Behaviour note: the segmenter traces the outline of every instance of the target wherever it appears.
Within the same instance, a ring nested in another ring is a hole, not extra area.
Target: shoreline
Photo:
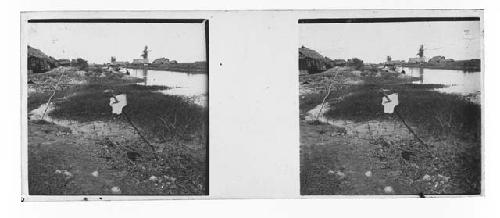
[[[208,74],[208,71],[205,65],[206,64],[200,65],[201,64],[187,63],[181,63],[179,64],[159,65],[149,64],[147,67],[148,71],[149,70],[168,71],[184,73],[195,74]],[[145,67],[141,65],[134,65],[130,64],[130,65],[123,66],[124,68],[135,69],[142,69]]]
[[[466,67],[460,66],[454,65],[456,66],[452,66],[446,65],[448,66],[438,65],[424,65],[406,64],[401,65],[404,67],[411,68],[418,68],[431,69],[450,70],[457,70],[467,72],[472,72],[470,73],[477,72],[481,72],[481,71],[480,67]]]

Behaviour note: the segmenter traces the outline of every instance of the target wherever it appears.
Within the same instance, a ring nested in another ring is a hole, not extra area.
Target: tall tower
[[[422,45],[420,45],[420,48],[418,53],[416,54],[421,58],[425,57],[424,56],[424,46]]]
[[[143,51],[143,54],[141,55],[143,58],[144,59],[148,59],[148,52],[149,54],[148,46],[146,45]]]

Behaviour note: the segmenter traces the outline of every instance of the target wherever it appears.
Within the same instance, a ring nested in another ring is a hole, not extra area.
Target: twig
[[[49,105],[52,99],[56,92],[57,88],[58,85],[60,81],[64,74],[61,74],[61,75],[57,81],[53,88],[54,88],[52,95],[50,96],[46,104],[46,107],[43,114],[41,118],[41,120],[43,120],[46,113],[49,107]]]
[[[163,117],[159,116],[158,118],[162,121],[163,125],[167,127],[168,128],[173,131],[174,135],[180,138],[182,137],[182,134],[177,131],[181,131],[177,129],[174,124],[170,123],[167,122]],[[175,115],[175,119],[176,121],[176,117]]]
[[[426,143],[422,142],[424,141],[418,137],[418,136],[413,130],[406,122],[404,119],[396,109],[395,107],[395,114],[399,117],[402,122],[406,127],[414,136],[419,142],[427,148],[429,147]]]
[[[324,107],[325,102],[329,96],[331,92],[331,86],[333,85],[333,81],[328,87],[328,89],[327,93],[324,97],[321,104],[321,107],[317,115],[316,120],[319,120],[320,115],[321,117],[322,111]]]
[[[131,125],[137,132],[138,134],[142,139],[151,149],[155,158],[157,158],[156,153],[155,147],[143,136],[138,128],[132,121],[128,115],[123,111],[122,113],[127,120]]]
[[[325,102],[330,95],[331,93],[331,89],[333,85],[333,83],[335,80],[339,72],[340,71],[337,71],[331,82],[328,87],[327,93],[324,97],[321,104],[321,107],[317,115],[316,120],[319,120],[319,117],[322,113],[322,111],[324,107]]]

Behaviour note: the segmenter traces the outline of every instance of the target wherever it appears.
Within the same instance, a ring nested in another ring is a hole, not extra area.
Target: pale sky
[[[157,58],[164,57],[182,62],[206,61],[204,24],[200,23],[88,23],[29,23],[27,39],[29,45],[38,49],[50,56],[60,59],[84,58],[91,63],[102,63],[109,62],[111,56],[116,56],[117,61],[131,61],[134,59],[140,58],[145,45],[151,50],[149,54],[149,60],[151,61]]]
[[[343,23],[299,24],[299,46],[305,46],[314,49],[323,55],[333,59],[337,58],[344,59],[356,57],[361,59],[368,63],[377,63],[384,62],[387,56],[391,55],[393,60],[407,60],[411,57],[416,57],[420,44],[424,45],[424,55],[428,58],[439,55],[458,60],[475,58],[480,59],[481,54],[480,35],[480,21],[449,21],[447,22],[415,22],[393,23]]]

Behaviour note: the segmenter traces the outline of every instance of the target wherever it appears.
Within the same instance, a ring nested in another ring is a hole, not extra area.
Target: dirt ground
[[[179,173],[178,165],[172,160],[164,160],[172,157],[172,150],[157,144],[162,150],[158,150],[159,160],[151,161],[152,157],[143,156],[133,160],[128,159],[128,153],[132,149],[146,153],[148,148],[133,129],[124,123],[118,123],[112,124],[99,122],[82,125],[74,132],[70,128],[42,121],[30,121],[28,131],[28,158],[29,186],[30,194],[42,195],[46,194],[55,195],[101,195],[120,194],[143,195],[155,195],[166,194],[171,195],[202,194],[204,184],[198,179],[198,183],[193,183],[194,180]],[[195,159],[201,163],[203,163],[203,150],[194,150],[199,153]],[[176,156],[177,159],[186,162],[191,161],[191,157]],[[203,173],[202,169],[198,169],[198,174]],[[189,166],[185,166],[185,170],[189,170]],[[128,148],[131,144],[135,148]]]
[[[334,78],[334,73],[326,73],[301,77],[300,98],[301,182],[301,195],[381,195],[386,194],[401,195],[464,194],[480,194],[481,155],[480,141],[475,137],[461,138],[449,135],[428,133],[419,122],[407,122],[411,129],[418,133],[421,142],[411,133],[398,116],[394,114],[375,114],[370,108],[366,108],[359,104],[346,102],[355,99],[348,97],[363,91],[348,84],[361,84],[365,82],[361,77],[357,79],[351,75]],[[406,83],[408,79],[379,80],[371,78],[367,81],[384,84]],[[322,105],[328,84],[333,81],[339,88],[335,89]],[[352,106],[346,110],[354,115],[343,118],[344,110],[335,110],[346,105]],[[352,120],[357,117],[369,117],[369,119]]]

